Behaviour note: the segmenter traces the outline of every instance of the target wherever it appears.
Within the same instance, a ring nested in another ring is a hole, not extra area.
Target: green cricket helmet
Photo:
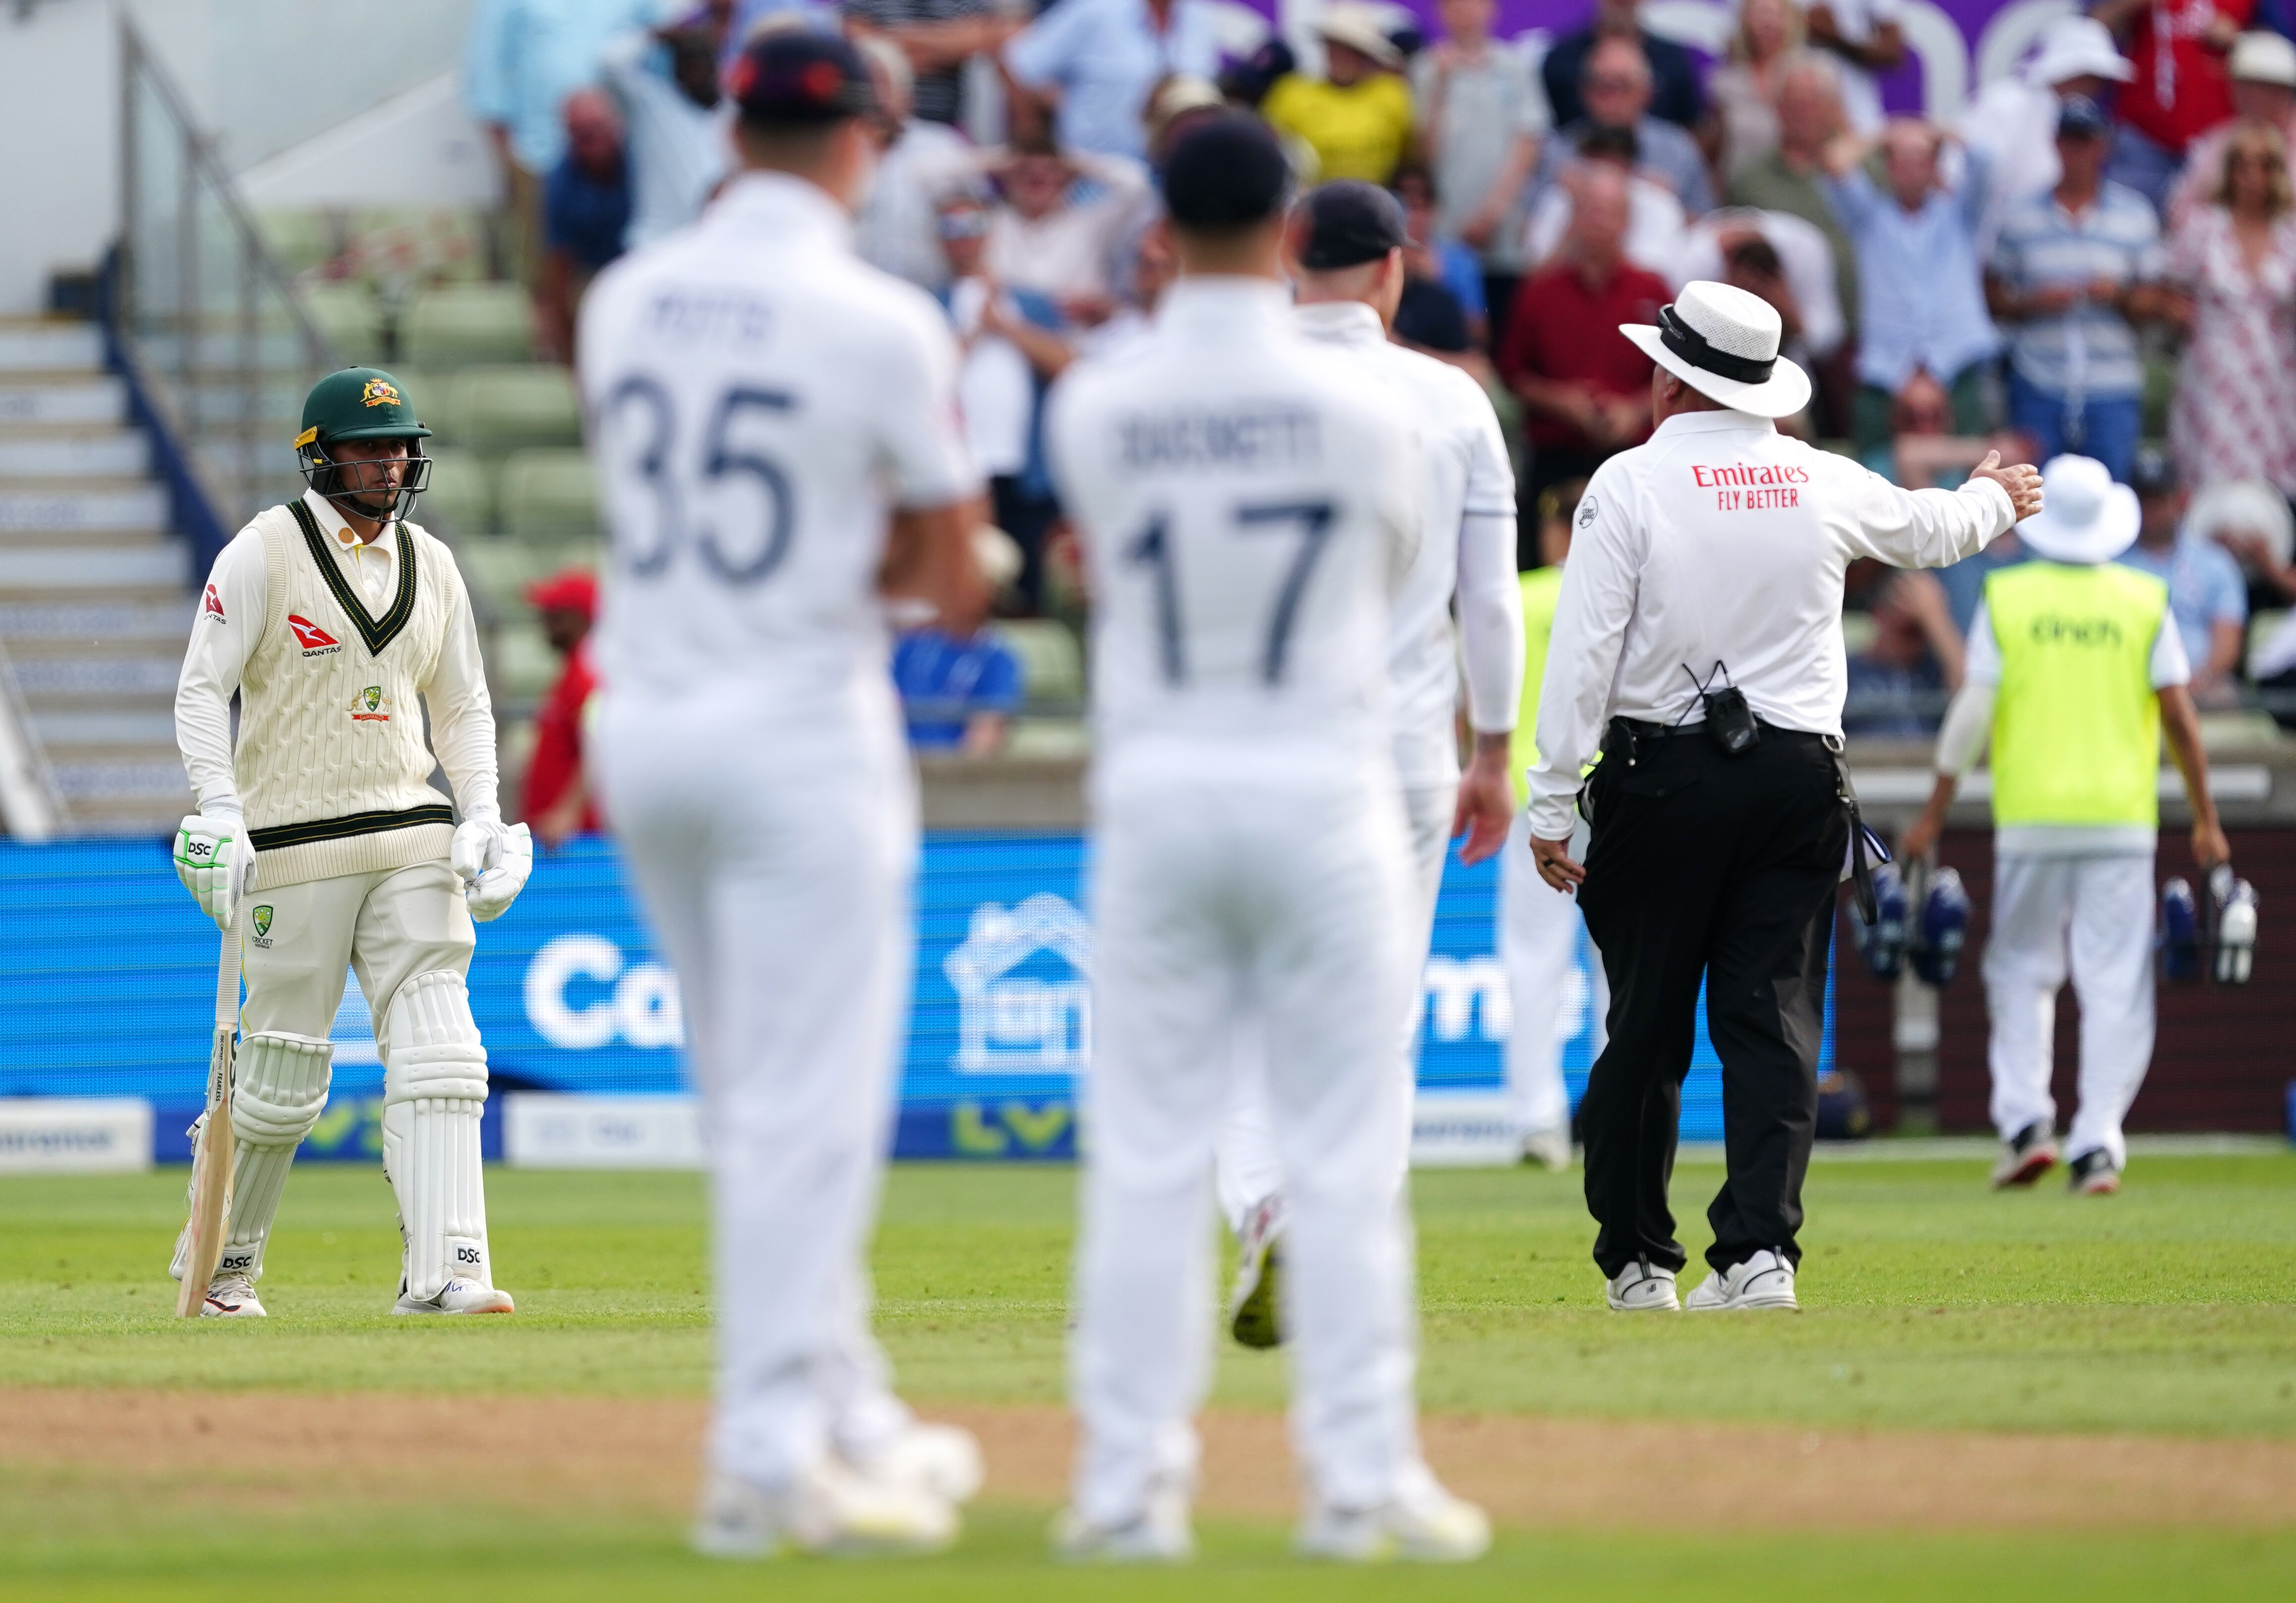
[[[299,464],[310,489],[332,502],[349,501],[359,514],[394,521],[410,511],[414,497],[428,488],[431,462],[418,441],[430,436],[396,381],[387,373],[373,367],[351,367],[325,375],[308,394],[295,445]],[[394,493],[382,483],[363,484],[359,481],[378,478],[375,470],[362,464],[340,462],[332,448],[345,441],[405,438],[408,442],[408,462]],[[368,497],[392,493],[388,510],[376,506]]]

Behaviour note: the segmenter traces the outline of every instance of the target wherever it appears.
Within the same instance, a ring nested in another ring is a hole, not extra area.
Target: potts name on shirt
[[[1717,509],[1725,513],[1770,510],[1800,506],[1799,487],[1810,481],[1808,468],[1791,464],[1739,463],[1721,465],[1692,464],[1690,471],[1698,488],[1715,494]]]

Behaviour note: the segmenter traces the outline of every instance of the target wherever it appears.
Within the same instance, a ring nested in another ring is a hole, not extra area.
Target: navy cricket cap
[[[1363,180],[1335,180],[1310,192],[1300,209],[1300,230],[1299,260],[1309,271],[1340,270],[1375,260],[1410,243],[1406,214],[1399,201],[1387,191]]]
[[[866,65],[851,45],[840,36],[810,29],[786,29],[765,32],[747,45],[726,70],[724,86],[745,121],[767,125],[821,124],[873,112],[879,104]]]
[[[2056,128],[2057,137],[2098,137],[2109,134],[2112,129],[2111,120],[2096,102],[2084,95],[2066,97],[2061,106]]]
[[[1168,154],[1163,171],[1164,199],[1170,221],[1181,228],[1218,233],[1244,229],[1280,217],[1292,184],[1291,167],[1273,131],[1259,118],[1239,112],[1205,118],[1180,134]]]

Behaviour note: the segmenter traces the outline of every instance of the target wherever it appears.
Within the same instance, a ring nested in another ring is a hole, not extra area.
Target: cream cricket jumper
[[[468,597],[449,552],[419,527],[399,522],[363,547],[324,500],[311,495],[258,514],[217,561],[177,691],[178,740],[204,813],[242,806],[263,888],[399,867],[447,856],[455,818],[445,796],[428,784],[435,759],[424,738],[421,698],[429,698],[437,751],[468,817],[496,813],[493,723]],[[234,687],[242,698],[237,750],[228,744],[228,699]]]

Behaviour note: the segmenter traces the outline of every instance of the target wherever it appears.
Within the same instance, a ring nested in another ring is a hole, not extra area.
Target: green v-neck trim
[[[380,620],[371,616],[348,578],[341,571],[323,533],[308,506],[299,497],[288,504],[304,534],[306,544],[326,585],[352,623],[370,654],[379,656],[406,629],[413,619],[417,594],[416,555],[402,522],[397,530],[398,585],[391,604]]]

